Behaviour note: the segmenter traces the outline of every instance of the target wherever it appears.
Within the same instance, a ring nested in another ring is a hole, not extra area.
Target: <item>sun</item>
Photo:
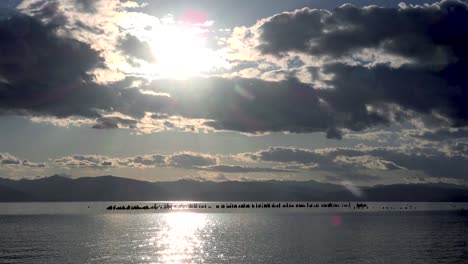
[[[218,53],[207,47],[206,43],[207,41],[206,34],[197,27],[178,25],[165,26],[160,28],[154,33],[150,45],[156,61],[152,66],[157,75],[163,77],[180,79],[209,72],[219,67],[220,61],[220,57]]]

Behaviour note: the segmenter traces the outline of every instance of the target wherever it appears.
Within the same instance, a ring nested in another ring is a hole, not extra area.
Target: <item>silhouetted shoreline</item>
[[[111,205],[106,208],[108,210],[161,210],[194,209],[247,209],[270,208],[340,208],[365,209],[369,209],[369,206],[365,203],[353,203],[349,202],[345,203],[325,203],[293,202],[252,202],[248,203],[186,203],[156,203],[152,205],[146,205],[142,206],[138,205]],[[406,208],[416,209],[412,205],[408,205]]]

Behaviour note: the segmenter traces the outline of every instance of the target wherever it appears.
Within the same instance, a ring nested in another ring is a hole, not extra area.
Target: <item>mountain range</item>
[[[443,202],[468,202],[468,188],[464,186],[439,183],[380,185],[368,187],[348,187],[335,184],[321,183],[313,181],[268,181],[246,182],[231,181],[221,182],[186,180],[181,180],[170,182],[150,182],[112,176],[84,177],[73,179],[66,177],[55,175],[43,178],[15,180],[0,178],[0,202],[41,201],[188,201],[326,201],[386,201]]]

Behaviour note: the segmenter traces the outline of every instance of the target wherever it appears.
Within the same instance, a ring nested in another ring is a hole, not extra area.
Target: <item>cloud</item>
[[[341,6],[332,12],[307,8],[283,13],[261,20],[253,27],[234,30],[239,42],[259,43],[251,49],[279,56],[290,56],[281,65],[273,65],[272,70],[285,73],[283,80],[267,81],[262,79],[270,67],[261,67],[262,74],[255,74],[256,78],[222,77],[191,78],[187,80],[159,80],[150,81],[121,70],[118,65],[128,62],[122,56],[144,59],[151,58],[148,44],[135,34],[129,34],[131,27],[122,25],[112,17],[118,13],[119,17],[148,19],[142,24],[158,19],[136,12],[128,12],[120,1],[97,2],[72,0],[66,1],[25,1],[20,6],[21,14],[14,14],[8,19],[0,20],[0,55],[0,113],[23,115],[42,120],[49,118],[68,119],[89,119],[96,129],[130,128],[146,134],[163,130],[225,130],[253,134],[275,132],[307,133],[322,132],[329,138],[341,139],[345,130],[362,131],[368,128],[430,116],[439,121],[438,127],[463,127],[468,125],[468,111],[464,104],[468,99],[466,72],[468,68],[466,59],[467,5],[457,1],[444,1],[431,5],[393,8]],[[101,81],[101,72],[121,73],[125,78],[118,81]],[[391,61],[396,55],[405,59],[399,64],[383,63],[374,57],[388,55]],[[258,64],[274,64],[262,57],[260,61],[250,61],[251,68]],[[332,58],[307,61],[303,54]],[[351,53],[366,53],[366,59],[350,56]],[[81,29],[76,29],[77,23],[82,23]],[[313,80],[308,84],[303,79]]]
[[[97,123],[96,124],[92,126],[92,128],[99,129],[113,129],[121,127],[131,128],[135,128],[137,123],[138,123],[136,120],[132,119],[128,119],[115,116],[109,116],[105,117],[101,117],[97,119]]]
[[[289,71],[292,75],[310,84],[317,97],[329,107],[328,115],[332,117],[334,125],[324,130],[329,137],[341,138],[340,127],[357,131],[379,125],[405,121],[410,119],[421,118],[429,125],[430,121],[437,121],[439,126],[463,127],[467,125],[468,115],[465,104],[468,98],[467,79],[464,73],[468,70],[466,53],[468,45],[466,37],[468,30],[468,4],[460,1],[442,1],[431,5],[417,6],[409,6],[402,4],[397,8],[388,8],[375,6],[357,7],[347,4],[330,11],[305,8],[289,12],[285,12],[260,20],[250,28],[237,29],[245,33],[230,36],[236,44],[242,43],[249,48],[240,50],[233,47],[234,52],[247,52],[246,50],[257,49],[263,54],[251,55],[248,60],[260,63],[266,61],[274,62],[283,69],[273,71]],[[304,72],[298,70],[307,68],[310,74],[304,78]],[[264,55],[275,55],[281,59],[275,60]],[[288,65],[299,58],[300,64]],[[266,72],[261,76],[266,76],[272,72]]]
[[[265,150],[251,153],[244,153],[240,155],[240,159],[249,159],[256,162],[271,162],[285,164],[313,165],[310,169],[333,172],[344,174],[355,173],[359,170],[366,169],[374,171],[405,170],[420,171],[432,177],[446,177],[451,178],[466,179],[468,171],[468,157],[463,152],[465,149],[464,143],[455,145],[459,152],[452,151],[446,152],[441,149],[411,146],[391,147],[369,147],[361,145],[353,148],[336,148],[314,149],[305,149],[289,147],[271,147]]]
[[[138,166],[138,165],[147,166],[162,166],[166,165],[166,157],[163,155],[154,154],[152,155],[138,156],[131,158],[127,159],[128,163],[132,163]],[[122,164],[126,164],[124,163],[119,163]]]
[[[79,10],[86,13],[93,13],[97,12],[96,4],[100,2],[100,0],[74,0],[75,3]]]
[[[350,166],[361,167],[370,169],[375,170],[388,170],[405,169],[397,165],[393,162],[389,161],[376,157],[368,155],[356,156],[341,156],[337,156],[333,161],[338,165],[343,166]]]
[[[290,12],[286,12],[261,20],[249,29],[235,30],[232,37],[238,37],[238,43],[260,43],[250,47],[268,54],[289,56],[288,63],[297,60],[303,63],[298,56],[287,52],[300,52],[315,56],[328,56],[332,59],[320,62],[318,66],[305,66],[313,80],[313,84],[305,84],[294,78],[294,74],[281,81],[271,82],[253,78],[216,79],[196,80],[188,84],[154,82],[154,86],[171,95],[177,107],[174,113],[187,117],[191,115],[210,120],[204,124],[218,130],[231,130],[249,133],[283,131],[299,133],[322,131],[330,138],[342,138],[342,128],[358,132],[371,127],[421,118],[427,123],[437,121],[439,127],[445,126],[462,127],[467,125],[468,115],[465,104],[468,99],[466,88],[468,84],[464,73],[468,70],[465,53],[468,42],[464,37],[467,31],[468,4],[457,1],[443,1],[432,5],[418,6],[401,6],[396,8],[341,6],[332,12],[306,8]],[[363,63],[361,58],[354,58],[349,54],[359,52],[367,54],[369,62]],[[178,90],[186,92],[187,88],[199,94],[195,99],[184,96]],[[398,65],[391,64],[394,55],[405,59]],[[388,61],[377,60],[375,56],[390,56]],[[204,96],[208,94],[213,98],[213,102]],[[259,64],[265,57],[258,57]],[[164,91],[164,85],[172,87]],[[249,61],[243,64],[251,64],[256,61]]]
[[[8,153],[0,153],[0,167],[5,166],[13,167],[11,166],[17,167],[38,168],[45,168],[48,166],[44,163],[35,163],[28,160],[22,160]]]
[[[218,156],[192,152],[181,152],[168,155],[155,154],[145,155],[139,155],[131,157],[113,157],[98,155],[73,155],[60,158],[53,160],[56,166],[72,169],[83,168],[99,169],[122,168],[137,168],[141,169],[154,168],[176,168],[223,173],[297,173],[298,170],[282,168],[258,167],[253,167],[237,165],[220,164]]]
[[[169,156],[167,161],[168,165],[173,167],[188,168],[193,168],[207,166],[215,165],[218,163],[218,159],[215,157],[209,155],[197,153],[187,152],[182,152],[184,153],[180,153]]]
[[[212,165],[210,166],[201,167],[200,169],[205,170],[218,172],[225,173],[295,173],[299,171],[295,170],[278,168],[258,167],[252,167],[236,165]]]
[[[0,52],[3,59],[0,63],[0,75],[2,79],[0,86],[0,113],[65,118],[80,116],[93,119],[99,118],[97,128],[109,128],[116,127],[120,124],[129,127],[134,127],[133,121],[116,118],[104,117],[107,113],[116,112],[132,117],[139,118],[144,117],[146,111],[158,112],[160,106],[168,103],[168,98],[164,96],[142,94],[139,90],[128,87],[126,81],[112,83],[113,87],[97,84],[91,72],[96,69],[106,67],[100,53],[92,48],[87,44],[74,39],[60,36],[54,28],[32,17],[18,14],[0,21],[0,36],[3,40],[0,44]]]
[[[140,40],[137,37],[130,34],[127,34],[126,36],[119,38],[118,43],[118,47],[125,55],[129,56],[149,62],[155,62],[155,58],[148,43]]]
[[[100,169],[104,169],[109,168],[117,164],[118,159],[115,159],[100,155],[71,155],[73,156],[62,157],[53,161],[55,164],[57,166],[69,168],[85,168]]]
[[[72,39],[58,37],[53,28],[48,27],[35,19],[24,15],[15,15],[6,20],[0,20],[0,36],[2,40],[0,44],[0,51],[3,59],[0,63],[0,73],[2,80],[0,91],[0,109],[16,112],[20,111],[48,114],[59,116],[66,116],[72,114],[87,116],[92,116],[88,109],[79,109],[84,102],[75,99],[93,92],[94,85],[89,85],[93,78],[86,72],[102,66],[99,53],[92,49],[88,45]],[[78,95],[73,101],[70,95]]]
[[[457,139],[468,138],[468,130],[466,129],[450,129],[444,128],[446,129],[440,129],[428,131],[424,131],[423,133],[418,134],[414,134],[411,136],[418,138],[433,141],[437,141],[450,140]]]
[[[189,152],[181,152],[170,155],[151,154],[149,155],[139,155],[132,157],[112,157],[100,155],[75,155],[63,157],[52,161],[57,165],[68,168],[91,168],[96,169],[119,168],[142,168],[140,169],[149,168],[168,167],[173,168],[196,169],[206,166],[210,166],[218,164],[218,157],[205,154]]]
[[[303,149],[299,148],[279,147],[271,147],[266,150],[262,150],[257,152],[251,153],[245,153],[241,155],[245,157],[257,161],[279,162],[284,163],[289,163],[308,164],[317,163],[322,161],[322,155],[311,150]]]
[[[257,26],[259,33],[259,48],[262,52],[277,55],[290,51],[297,51],[315,55],[326,55],[334,58],[352,54],[367,48],[377,49],[383,52],[408,58],[417,61],[418,63],[445,64],[460,57],[465,53],[468,41],[465,37],[468,29],[468,5],[460,1],[442,1],[431,5],[415,6],[402,4],[397,8],[388,8],[375,6],[359,7],[348,4],[338,7],[332,11],[305,8],[289,12],[285,12],[259,21]]]
[[[152,82],[150,87],[154,87],[156,92],[167,93],[170,97],[172,104],[161,110],[171,115],[177,115],[189,118],[206,119],[205,125],[217,130],[230,130],[249,133],[262,133],[276,131],[287,131],[297,133],[323,131],[335,126],[335,121],[332,114],[326,105],[321,102],[314,89],[294,79],[278,82],[271,82],[255,79],[234,78],[230,79],[213,77],[209,78],[193,78],[189,80],[176,81],[160,80]]]
[[[410,111],[424,115],[441,116],[440,124],[449,120],[449,124],[456,127],[468,125],[468,113],[463,102],[468,100],[468,92],[461,87],[468,87],[461,71],[466,66],[460,65],[453,65],[440,72],[424,67],[405,65],[397,69],[393,69],[388,65],[380,64],[372,67],[356,66],[341,64],[330,64],[323,67],[326,73],[333,74],[333,79],[324,81],[334,89],[319,90],[318,94],[333,107],[337,114],[344,113],[340,118],[345,126],[355,130],[381,123],[387,123],[391,121],[400,121],[411,118],[411,113],[407,116],[399,115],[402,111]],[[450,72],[450,79],[445,75]]]
[[[466,158],[468,155],[468,143],[458,142],[457,142],[453,148],[453,150],[459,152],[460,154],[465,156]]]

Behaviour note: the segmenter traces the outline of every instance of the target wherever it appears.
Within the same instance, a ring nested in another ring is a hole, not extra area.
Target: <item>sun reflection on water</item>
[[[163,228],[157,232],[152,242],[158,251],[159,260],[158,263],[196,263],[203,262],[203,258],[199,257],[208,254],[204,252],[204,238],[206,231],[206,215],[197,213],[187,212],[179,212],[175,213],[168,213],[163,216]]]

